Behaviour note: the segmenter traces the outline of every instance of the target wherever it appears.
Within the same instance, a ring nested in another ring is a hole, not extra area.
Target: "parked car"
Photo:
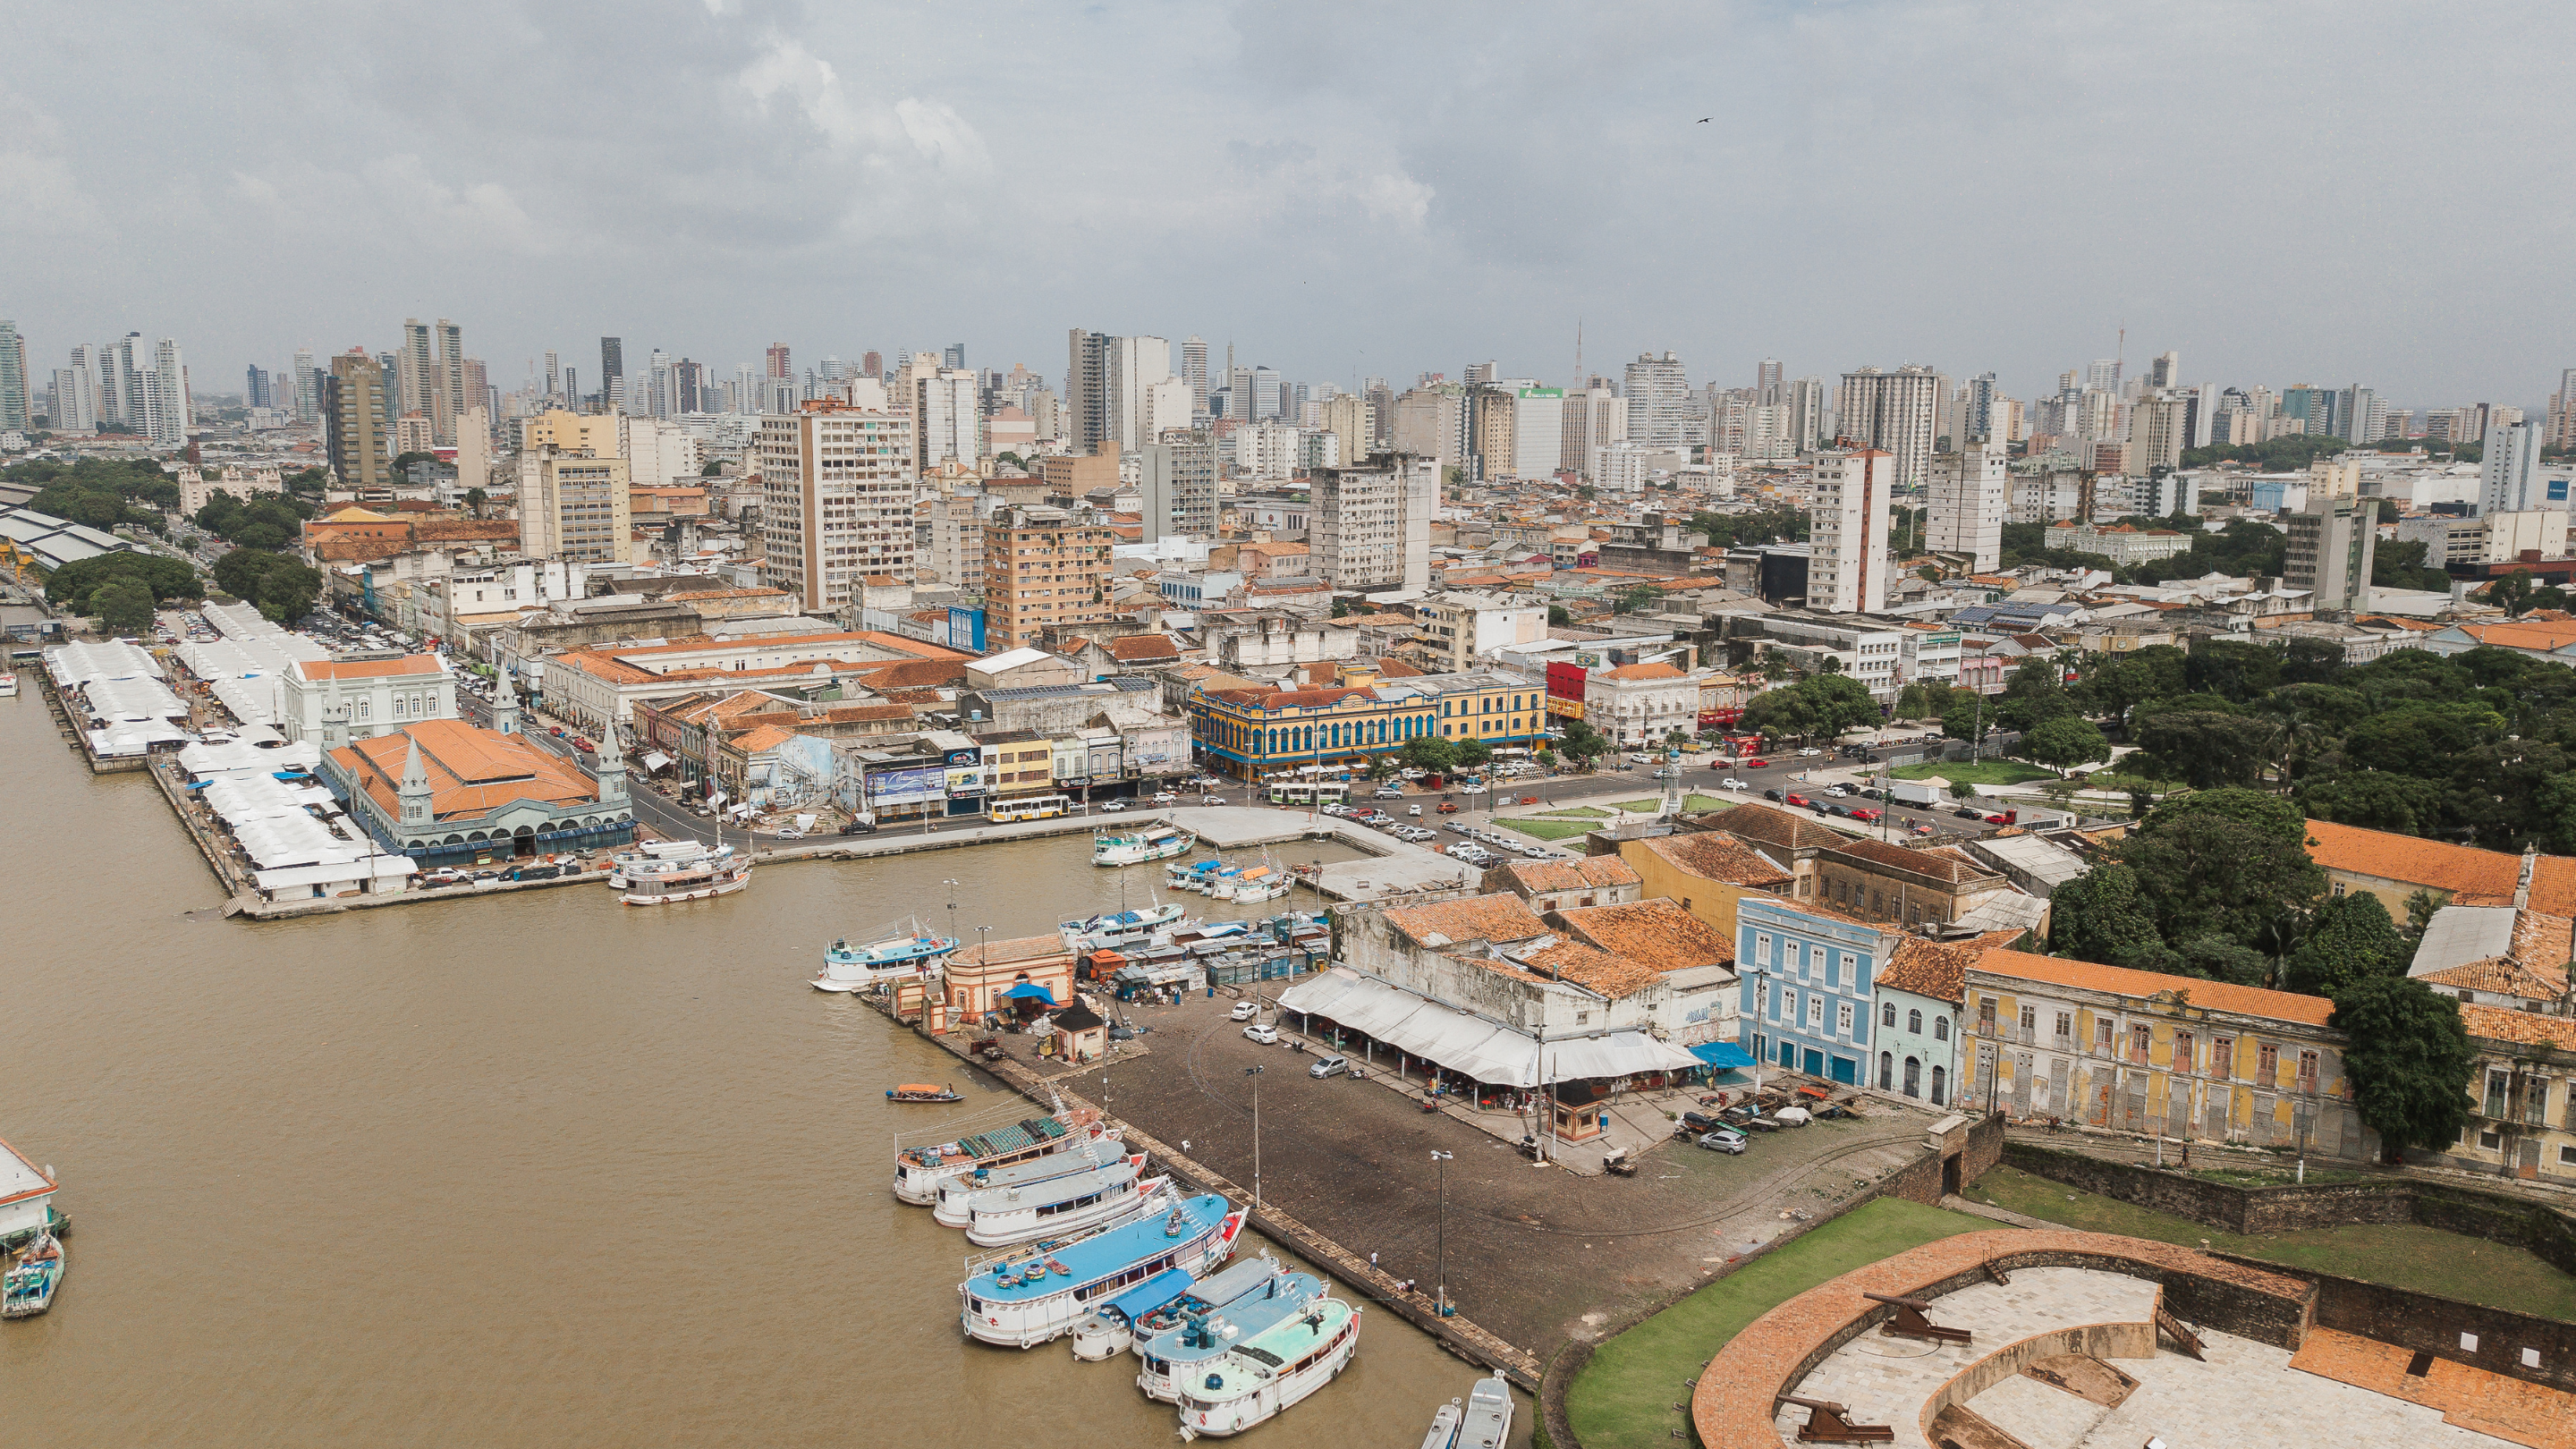
[[[852,820],[839,827],[838,834],[846,836],[874,833],[877,826],[870,820]]]
[[[1223,806],[1227,803],[1221,796],[1210,794],[1202,797],[1200,804],[1205,807],[1216,807]]]
[[[1349,806],[1336,802],[1330,802],[1319,807],[1319,813],[1328,817],[1341,818],[1351,816],[1354,812]]]
[[[1984,813],[1974,807],[1962,806],[1953,810],[1952,814],[1957,818],[1972,820],[1984,820]]]
[[[1236,1003],[1229,1013],[1229,1019],[1235,1021],[1248,1021],[1258,1017],[1260,1007],[1258,1001],[1246,1000]]]
[[[1983,823],[1996,826],[2003,826],[2013,823],[2011,815],[2003,813],[1995,813],[1982,816]]]
[[[1168,791],[1163,791],[1156,794],[1153,798],[1153,803],[1159,806],[1175,805],[1179,799],[1178,795]]]
[[[767,833],[774,839],[802,839],[805,835],[805,831],[791,825],[777,828]]]
[[[1740,762],[1742,768],[1750,770],[1756,770],[1768,768],[1768,762],[1759,758],[1748,758]]]
[[[1254,1022],[1244,1028],[1243,1035],[1250,1040],[1263,1045],[1276,1044],[1280,1038],[1275,1026],[1264,1023]]]
[[[1784,803],[1792,807],[1808,807],[1813,804],[1808,797],[1793,793],[1786,796]]]
[[[1731,1127],[1721,1126],[1701,1134],[1697,1139],[1697,1145],[1705,1149],[1724,1152],[1733,1155],[1742,1155],[1750,1144],[1748,1135]]]
[[[1422,804],[1417,803],[1407,806],[1407,814],[1411,817],[1420,817],[1424,813]]]
[[[548,732],[550,736],[557,737],[562,737],[565,732],[560,726],[549,727]]]
[[[575,737],[572,744],[576,750],[585,753],[596,753],[596,746],[585,738]]]
[[[1746,781],[1730,776],[1721,779],[1720,784],[1721,788],[1733,791],[1742,791],[1749,788]]]
[[[1784,796],[1782,790],[1776,789],[1766,789],[1762,793],[1765,798],[1775,802],[1784,802]]]
[[[1404,794],[1402,788],[1390,786],[1383,786],[1374,791],[1374,798],[1381,799],[1402,799]]]
[[[1878,809],[1867,807],[1855,807],[1849,812],[1852,819],[1865,822],[1876,822],[1883,818],[1883,813]]]
[[[471,878],[467,873],[453,868],[444,868],[422,874],[420,880],[424,888],[431,888],[461,883]]]
[[[1309,1067],[1309,1077],[1315,1079],[1324,1079],[1347,1071],[1349,1064],[1345,1056],[1334,1054],[1321,1057]]]
[[[1803,758],[1821,757],[1825,751],[1815,747],[1805,747],[1798,750],[1797,754]]]

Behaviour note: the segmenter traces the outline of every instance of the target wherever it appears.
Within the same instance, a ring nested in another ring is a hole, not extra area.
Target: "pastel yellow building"
[[[588,449],[593,456],[604,458],[620,456],[622,451],[618,426],[619,418],[612,414],[580,414],[556,408],[522,420],[522,451],[532,452],[548,445],[568,454]]]

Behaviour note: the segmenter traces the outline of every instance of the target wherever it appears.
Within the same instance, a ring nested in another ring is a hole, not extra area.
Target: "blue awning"
[[[1115,1311],[1131,1322],[1178,1297],[1194,1285],[1194,1278],[1187,1270],[1176,1268],[1162,1272],[1111,1300],[1104,1311]]]
[[[1723,1069],[1753,1066],[1756,1059],[1740,1044],[1729,1042],[1719,1042],[1700,1045],[1689,1049],[1691,1054],[1707,1065]]]
[[[1025,982],[1014,986],[1000,993],[1001,997],[1008,999],[1034,999],[1051,1006],[1056,1004],[1047,988],[1031,983]]]

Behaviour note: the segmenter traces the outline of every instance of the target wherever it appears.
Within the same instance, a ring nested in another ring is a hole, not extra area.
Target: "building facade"
[[[327,751],[347,743],[393,732],[427,720],[456,720],[455,678],[438,655],[416,654],[394,659],[345,661],[293,660],[279,676],[280,704],[277,726],[290,741],[312,741]]]
[[[2000,565],[2000,532],[2005,520],[2009,482],[2006,446],[2000,438],[1972,438],[1934,459],[1930,471],[1926,545],[1932,552],[1969,557],[1975,572],[1994,572]]]
[[[350,802],[352,814],[388,849],[426,866],[488,864],[542,854],[615,848],[632,842],[634,827],[624,768],[612,745],[598,757],[596,782],[571,762],[516,735],[502,735],[454,720],[435,720],[324,752],[323,775]]]
[[[909,580],[915,564],[911,419],[902,413],[863,409],[827,400],[804,403],[797,413],[764,415],[754,447],[761,480],[761,527],[765,583],[788,592],[805,609],[836,609],[851,603],[866,576],[889,575]]]
[[[1430,587],[1430,527],[1439,505],[1439,466],[1430,459],[1403,454],[1379,454],[1361,466],[1320,469],[1312,477],[1311,548],[1317,575],[1334,590]]]
[[[1827,1081],[1859,1086],[1874,1048],[1874,978],[1904,938],[1900,932],[1813,907],[1802,907],[1774,898],[1745,895],[1738,901],[1736,956],[1740,991],[1741,1043],[1760,1062]]]
[[[1116,532],[1087,510],[1033,507],[998,509],[983,527],[987,645],[997,652],[1037,644],[1051,627],[1109,622],[1118,616],[1107,592]]]
[[[632,502],[628,459],[564,453],[550,446],[521,454],[519,463],[518,512],[520,553],[532,559],[556,559],[581,563],[627,563],[631,557]]]
[[[1815,466],[1815,499],[1812,515],[1809,607],[1834,612],[1877,613],[1886,607],[1891,493],[1898,484],[1895,455],[1874,447],[1820,455]]]

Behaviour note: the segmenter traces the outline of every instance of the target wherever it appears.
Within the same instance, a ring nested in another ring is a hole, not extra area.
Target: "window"
[[[2176,1032],[2171,1070],[2180,1073],[2189,1073],[2195,1070],[2195,1040],[2193,1034],[2188,1032]]]
[[[1936,1041],[1947,1042],[1950,1037],[1950,1025],[1949,1018],[1945,1015],[1936,1014],[1934,1018],[1934,1033]]]
[[[2225,1036],[2213,1037],[2207,1069],[2210,1075],[2221,1077],[2232,1077],[2234,1072],[2234,1038]]]
[[[1907,1031],[1911,1034],[1920,1035],[1923,1029],[1922,1022],[1922,1013],[1918,1010],[1910,1009],[1907,1014]]]
[[[1812,1029],[1821,1029],[1823,1021],[1823,1012],[1824,1000],[1822,996],[1811,991],[1807,998],[1807,1008],[1806,1023]]]
[[[2025,1036],[2035,1033],[2037,1016],[2036,1007],[2024,1004],[2020,1010],[2020,1027]]]
[[[2490,1070],[2486,1075],[2484,1108],[2482,1113],[2491,1118],[2504,1119],[2509,1080],[2508,1074],[2500,1070]]]
[[[2269,1087],[2277,1084],[2279,1047],[2276,1043],[2258,1042],[2257,1053],[2256,1084],[2262,1086]]]
[[[2558,1163],[2563,1166],[2576,1166],[2576,1146],[2562,1145],[2558,1150]]]
[[[1896,1019],[1896,1008],[1893,1002],[1883,1004],[1881,1018],[1881,1026],[1889,1028],[1894,1028]]]
[[[2054,1027],[2054,1036],[2062,1043],[2071,1040],[2073,1032],[2073,1020],[2071,1012],[2055,1012]]]
[[[2130,1059],[2137,1063],[2146,1063],[2149,1059],[2151,1040],[2151,1029],[2145,1025],[2133,1025],[2130,1032]]]
[[[1854,1004],[1849,1002],[1840,1002],[1837,1007],[1837,1031],[1839,1035],[1847,1037],[1851,1034],[1854,1024]]]
[[[2107,1055],[2111,1052],[2114,1039],[2114,1025],[2108,1018],[2097,1018],[2095,1022],[2095,1050],[2099,1053]]]
[[[2491,1129],[2480,1130],[2478,1144],[2480,1148],[2488,1150],[2500,1150],[2501,1138],[2499,1130]]]

